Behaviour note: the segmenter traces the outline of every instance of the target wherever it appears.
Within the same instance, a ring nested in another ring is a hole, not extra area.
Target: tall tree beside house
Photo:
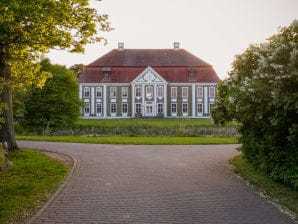
[[[76,121],[80,114],[80,108],[82,104],[78,97],[78,86],[75,74],[64,66],[50,64],[49,60],[46,59],[41,62],[41,70],[52,73],[52,77],[47,79],[46,83],[42,89],[34,87],[29,92],[24,103],[24,118],[22,123],[27,129],[37,131],[43,131],[68,127],[72,125]]]
[[[216,123],[221,124],[234,119],[241,124],[240,133],[242,134],[241,141],[242,145],[241,150],[246,158],[258,169],[264,170],[275,180],[283,182],[297,188],[298,186],[298,73],[298,21],[296,20],[288,27],[282,28],[279,33],[271,37],[263,43],[251,46],[235,58],[228,78],[224,80],[219,84],[218,89],[217,100],[212,115]]]
[[[30,59],[33,63],[37,61],[40,53],[44,53],[53,48],[66,49],[72,52],[83,52],[85,44],[104,40],[98,34],[99,31],[109,31],[108,15],[99,15],[95,8],[90,8],[88,0],[61,0],[57,1],[41,0],[36,1],[18,0],[12,0],[8,1],[0,0],[0,87],[1,116],[4,121],[1,125],[0,134],[1,141],[7,141],[10,150],[18,148],[15,139],[13,126],[12,95],[14,84],[22,82],[24,77],[26,81],[35,79],[35,74],[27,76],[22,70],[18,69],[14,80],[12,76],[12,67],[16,61],[26,60]]]
[[[72,65],[70,68],[69,66],[69,70],[73,71],[76,75],[77,78],[79,78],[79,77],[83,71],[84,67],[84,65],[82,64],[76,64]]]

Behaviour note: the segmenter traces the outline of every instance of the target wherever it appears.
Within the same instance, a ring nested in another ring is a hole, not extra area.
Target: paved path
[[[197,146],[154,146],[108,145],[30,142],[20,142],[21,146],[66,153],[71,155],[78,159],[77,167],[73,175],[60,193],[44,211],[32,223],[81,223],[85,224],[94,223],[138,223],[142,224],[149,223],[175,223],[179,224],[198,223],[206,224],[213,223],[228,224],[232,223],[239,224],[278,224],[294,223],[290,218],[258,195],[242,181],[235,177],[227,161],[236,154],[235,145]]]

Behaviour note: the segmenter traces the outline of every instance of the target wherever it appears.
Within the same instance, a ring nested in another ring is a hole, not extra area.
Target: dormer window
[[[189,81],[196,81],[196,75],[195,68],[193,67],[188,67]]]
[[[103,76],[103,81],[109,81],[109,76],[111,72],[111,67],[104,67],[102,68]]]

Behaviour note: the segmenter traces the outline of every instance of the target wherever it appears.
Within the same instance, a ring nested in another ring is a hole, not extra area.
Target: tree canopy
[[[244,154],[246,158],[258,168],[266,170],[273,179],[284,182],[293,186],[298,187],[298,21],[294,21],[290,26],[280,29],[279,33],[271,37],[263,43],[249,46],[242,54],[237,55],[232,65],[232,69],[229,73],[229,77],[221,82],[218,87],[218,93],[216,103],[212,115],[216,123],[223,124],[228,121],[235,120],[241,124],[240,132],[242,135],[241,139],[242,145],[241,150]]]
[[[76,79],[76,75],[64,66],[51,64],[47,58],[41,62],[41,70],[52,73],[52,77],[47,79],[46,83],[42,89],[34,87],[28,92],[24,105],[24,112],[23,125],[31,130],[38,131],[47,131],[60,128],[71,127],[80,115],[80,108],[82,104],[78,97],[78,92],[79,88]]]
[[[10,149],[17,148],[14,136],[14,132],[12,122],[13,113],[12,108],[11,92],[14,86],[20,84],[24,86],[34,84],[42,86],[47,77],[40,73],[32,65],[39,61],[41,54],[46,52],[50,49],[65,49],[71,52],[84,52],[84,46],[89,43],[98,42],[104,40],[99,34],[103,31],[107,31],[111,30],[108,20],[108,16],[104,14],[99,14],[96,9],[90,7],[88,0],[38,0],[34,1],[22,0],[0,0],[0,94],[3,122],[0,129],[0,141],[7,141]],[[27,65],[26,70],[21,70],[17,65]]]

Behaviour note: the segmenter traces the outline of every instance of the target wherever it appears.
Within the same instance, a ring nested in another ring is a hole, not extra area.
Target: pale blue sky
[[[180,42],[180,47],[185,49],[202,59],[213,65],[215,70],[221,78],[225,78],[235,55],[242,52],[249,44],[258,43],[264,40],[277,32],[278,27],[288,26],[294,19],[298,19],[298,0],[103,0],[99,2],[92,1],[92,5],[96,7],[99,12],[105,13],[110,16],[110,21],[115,30],[109,33],[102,33],[108,40],[108,45],[98,44],[88,45],[84,54],[72,54],[62,51],[53,51],[48,55],[52,62],[69,66],[80,63],[87,64],[93,61],[109,51],[117,47],[118,42],[124,42],[125,48],[172,48],[174,40]]]

